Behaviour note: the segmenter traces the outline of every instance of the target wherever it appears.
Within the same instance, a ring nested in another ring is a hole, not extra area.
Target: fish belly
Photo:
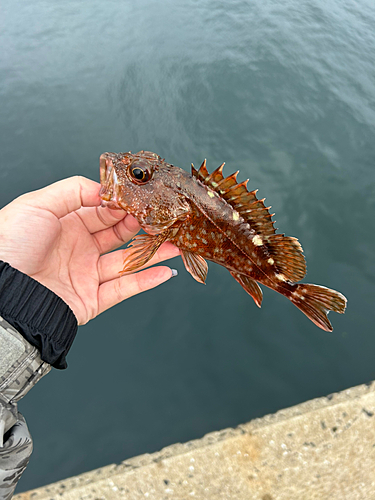
[[[271,285],[271,281],[267,277],[267,272],[273,272],[265,256],[262,255],[260,249],[254,248],[253,255],[249,256],[247,251],[242,250],[240,247],[241,241],[237,243],[234,229],[227,226],[224,230],[220,230],[216,225],[206,218],[202,217],[191,217],[182,224],[178,232],[170,241],[183,251],[199,254],[202,258],[212,261],[225,267],[231,272],[243,274],[257,281],[267,282],[267,286]],[[247,246],[251,246],[251,240],[246,240]]]

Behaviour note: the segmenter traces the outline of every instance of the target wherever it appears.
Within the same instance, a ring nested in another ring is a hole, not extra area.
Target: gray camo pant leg
[[[17,403],[52,367],[41,360],[39,351],[28,343],[17,331],[0,316],[0,500],[9,500],[12,496],[18,481],[28,463],[32,450],[32,440],[23,416],[17,411]]]
[[[17,416],[18,420],[4,436],[4,440],[3,447],[0,447],[0,500],[8,500],[12,497],[15,488],[21,476],[29,461],[30,456],[32,452],[32,440],[25,421],[22,415],[18,412]]]

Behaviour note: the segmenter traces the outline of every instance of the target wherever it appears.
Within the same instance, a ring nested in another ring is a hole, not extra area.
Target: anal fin
[[[208,266],[207,263],[203,257],[196,253],[190,252],[185,250],[181,250],[182,258],[186,269],[193,277],[197,281],[201,283],[205,284],[205,282],[208,270]]]
[[[169,235],[169,231],[163,231],[165,232],[155,235],[144,234],[135,236],[131,242],[126,252],[124,263],[124,267],[121,273],[125,273],[134,271],[146,264],[152,258],[159,248],[167,239]]]
[[[230,273],[249,295],[251,295],[256,304],[260,309],[262,301],[263,294],[261,289],[256,281],[243,274],[238,273],[230,271]]]

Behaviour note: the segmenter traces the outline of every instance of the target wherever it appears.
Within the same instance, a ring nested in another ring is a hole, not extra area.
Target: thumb
[[[99,206],[101,201],[99,196],[100,184],[82,176],[75,176],[57,182],[39,190],[28,193],[17,199],[23,202],[34,207],[50,211],[59,219],[72,212],[77,210],[82,207],[88,207]]]

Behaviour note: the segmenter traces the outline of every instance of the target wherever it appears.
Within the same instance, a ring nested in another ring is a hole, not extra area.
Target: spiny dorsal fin
[[[248,180],[238,183],[237,180],[238,171],[225,178],[222,173],[224,163],[218,167],[215,171],[209,174],[206,167],[206,160],[204,160],[198,172],[193,168],[192,175],[215,191],[232,206],[257,233],[265,235],[275,234],[276,231],[273,225],[272,216],[264,205],[264,199],[258,200],[256,196],[257,189],[250,192],[247,189]]]
[[[220,189],[223,191],[221,194],[227,201],[233,200],[237,200],[239,196],[248,193],[247,189],[246,187],[249,180],[249,178],[241,183],[236,184],[232,186],[225,190]]]
[[[206,158],[202,163],[198,171],[198,178],[203,182],[205,182],[205,179],[209,176],[208,172],[206,168]]]
[[[198,171],[194,170],[193,175],[206,185],[216,192],[239,213],[255,232],[265,238],[266,249],[278,269],[280,274],[284,275],[286,279],[295,282],[300,280],[306,275],[306,265],[302,248],[297,239],[291,237],[287,237],[281,234],[277,235],[272,219],[273,215],[269,211],[270,207],[264,205],[265,198],[259,200],[256,195],[257,190],[247,191],[247,180],[237,184],[237,179],[238,171],[224,179],[222,172],[224,164],[220,165],[212,174],[208,173],[205,160]]]
[[[205,183],[214,187],[218,185],[218,184],[223,178],[223,176],[222,171],[225,164],[224,162],[206,178]]]
[[[232,187],[237,185],[237,176],[239,172],[239,170],[226,178],[223,178],[218,184],[215,189],[221,196],[225,197],[224,195],[226,191],[227,190]]]

